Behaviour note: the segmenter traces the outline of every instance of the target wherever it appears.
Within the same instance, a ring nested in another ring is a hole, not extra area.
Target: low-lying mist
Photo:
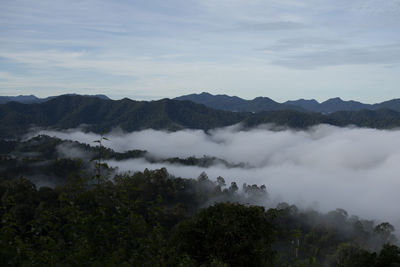
[[[219,176],[224,177],[228,185],[235,180],[239,186],[243,183],[252,184],[266,184],[272,202],[286,201],[304,208],[311,207],[323,211],[343,208],[352,214],[381,221],[389,221],[399,228],[400,218],[398,211],[398,203],[400,203],[400,130],[382,130],[359,128],[342,128],[325,125],[319,125],[305,131],[283,130],[276,131],[271,127],[265,126],[250,130],[243,130],[240,126],[236,126],[212,130],[207,133],[199,130],[184,130],[176,132],[167,132],[150,130],[128,133],[124,133],[117,130],[105,135],[108,140],[103,141],[103,145],[119,152],[135,149],[147,150],[150,155],[156,158],[213,156],[235,164],[244,163],[242,167],[229,168],[224,165],[216,164],[206,168],[165,163],[150,163],[145,158],[120,161],[109,160],[109,166],[118,167],[120,171],[142,171],[146,168],[151,169],[166,167],[172,175],[190,178],[196,178],[204,170],[212,180]],[[94,140],[100,139],[100,135],[74,130],[64,132],[44,131],[38,133],[95,145]]]

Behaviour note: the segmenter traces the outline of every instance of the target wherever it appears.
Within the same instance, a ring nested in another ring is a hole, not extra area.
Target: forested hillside
[[[388,129],[400,126],[400,113],[389,109],[352,111],[342,111],[329,114],[314,113],[288,110],[282,110],[253,113],[234,112],[211,109],[203,105],[187,101],[181,101],[165,99],[156,101],[135,101],[128,99],[115,101],[86,96],[64,95],[39,104],[24,104],[13,102],[0,105],[0,138],[17,138],[34,128],[68,129],[83,126],[84,130],[100,133],[110,131],[114,128],[118,127],[125,131],[132,131],[152,128],[172,131],[186,128],[206,130],[241,123],[245,126],[252,127],[262,124],[271,123],[281,126],[301,129],[323,123],[339,126],[356,125],[354,126]]]
[[[355,216],[349,217],[345,210],[340,209],[324,214],[311,210],[303,211],[292,205],[281,203],[275,208],[266,209],[260,206],[240,203],[255,203],[261,199],[267,199],[268,193],[265,186],[244,185],[241,191],[235,183],[226,186],[222,176],[215,182],[210,181],[204,173],[195,180],[170,176],[166,169],[152,171],[147,170],[131,175],[116,175],[111,182],[105,175],[101,180],[98,176],[81,176],[77,173],[71,173],[64,186],[38,188],[30,181],[22,178],[0,181],[0,241],[0,262],[2,266],[44,266],[48,265],[67,266],[84,264],[106,266],[393,266],[400,264],[400,249],[392,243],[397,241],[392,233],[395,229],[388,223],[376,224],[372,221],[362,220]]]
[[[241,114],[210,109],[202,105],[196,104],[192,102],[183,102],[166,99],[148,102],[144,101],[134,101],[129,99],[125,99],[117,101],[100,99],[96,97],[75,96],[65,95],[40,104],[32,104],[28,105],[14,102],[0,105],[0,137],[14,137],[27,132],[29,128],[34,126],[41,127],[50,127],[58,129],[65,129],[77,127],[83,125],[87,125],[87,130],[98,132],[105,132],[110,130],[115,127],[119,127],[126,131],[131,131],[149,128],[172,130],[186,128],[207,129],[235,124],[244,118],[246,114]]]
[[[168,158],[163,158],[151,156],[145,150],[130,150],[122,152],[116,152],[111,149],[95,147],[77,142],[69,141],[43,135],[40,135],[25,141],[0,140],[0,176],[4,179],[13,179],[17,177],[24,177],[29,179],[38,185],[54,186],[59,185],[64,185],[70,175],[76,173],[88,176],[93,173],[94,169],[91,163],[100,159],[121,161],[123,160],[141,158],[151,163],[165,163],[178,164],[186,166],[197,166],[206,168],[214,164],[221,164],[227,167],[233,167],[244,166],[244,163],[236,165],[215,157],[205,156],[198,158],[193,156],[185,158],[174,157]]]

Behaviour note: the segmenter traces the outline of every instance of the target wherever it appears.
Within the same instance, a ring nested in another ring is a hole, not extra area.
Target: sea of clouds
[[[108,160],[109,165],[116,167],[122,172],[129,171],[142,171],[146,168],[151,169],[166,167],[171,175],[195,179],[204,170],[212,180],[221,175],[229,185],[234,180],[239,186],[243,183],[260,185],[265,184],[269,193],[269,204],[284,201],[304,208],[311,207],[324,212],[340,208],[364,218],[387,221],[400,226],[400,215],[398,206],[400,202],[400,130],[383,130],[347,127],[343,128],[326,125],[319,125],[306,130],[297,131],[289,129],[277,130],[268,125],[249,130],[243,129],[238,125],[204,132],[200,130],[186,130],[171,132],[149,130],[127,133],[117,130],[105,135],[108,141],[104,140],[103,145],[119,152],[135,149],[147,150],[150,156],[161,159],[172,157],[185,158],[191,156],[201,157],[205,155],[220,158],[234,164],[245,163],[240,167],[230,168],[217,163],[207,168],[164,163],[150,163],[145,158],[120,161]],[[52,131],[42,131],[38,133],[89,144],[96,145],[93,141],[101,137],[96,134],[83,132],[77,129],[62,132]]]

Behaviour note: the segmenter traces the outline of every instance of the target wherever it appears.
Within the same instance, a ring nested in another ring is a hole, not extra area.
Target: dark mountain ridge
[[[243,112],[255,112],[281,110],[290,110],[305,111],[325,113],[331,113],[339,111],[358,111],[364,109],[374,110],[383,109],[391,109],[400,112],[400,99],[394,99],[380,103],[372,104],[366,104],[351,100],[345,101],[338,97],[329,99],[321,103],[320,103],[314,99],[309,100],[303,99],[287,101],[283,103],[279,103],[267,97],[258,97],[251,100],[246,100],[235,96],[219,95],[214,95],[204,92],[203,93],[186,95],[175,98],[175,100],[187,100],[208,106],[212,108],[230,111]]]
[[[217,109],[229,111],[240,112],[258,112],[262,111],[283,110],[292,109],[290,110],[306,111],[301,107],[297,106],[288,104],[281,104],[267,97],[258,97],[251,100],[247,100],[240,98],[236,96],[220,95],[214,95],[204,92],[200,94],[192,94],[178,97],[173,100],[186,100],[205,105],[212,108]]]
[[[229,96],[225,94],[219,95],[213,95],[204,91],[203,93],[186,95],[174,98],[173,100],[185,100],[194,102],[215,109],[238,112],[255,112],[282,110],[289,110],[317,112],[324,113],[331,113],[339,111],[358,111],[364,109],[374,110],[383,109],[391,109],[400,112],[400,99],[394,99],[374,104],[367,104],[352,100],[346,101],[338,97],[329,99],[320,103],[314,99],[307,100],[307,99],[290,100],[282,103],[277,102],[267,97],[257,97],[251,100],[247,100],[236,96]],[[39,98],[33,95],[21,95],[19,96],[0,96],[0,104],[4,104],[10,102],[17,102],[25,104],[43,103],[59,96],[52,96],[44,98]],[[101,99],[110,100],[106,95],[99,94],[97,95],[83,95],[88,96],[96,97]],[[77,94],[65,94],[73,96]]]
[[[354,125],[364,127],[369,127],[383,129],[400,127],[400,113],[390,109],[351,111],[343,111],[327,114],[289,110],[283,110],[265,111],[256,113],[244,112],[233,112],[213,109],[190,101],[182,101],[167,99],[155,101],[136,101],[125,98],[121,100],[107,100],[96,97],[73,95],[63,95],[42,103],[30,104],[24,104],[13,102],[0,105],[0,138],[18,138],[25,134],[33,127],[61,130],[83,126],[83,130],[100,133],[110,131],[114,128],[118,127],[127,132],[148,129],[166,130],[173,131],[183,129],[201,129],[205,130],[232,125],[240,123],[245,127],[253,127],[263,124],[271,123],[276,125],[298,129],[302,129],[322,123],[340,126]]]
[[[245,115],[236,113],[210,109],[205,106],[187,101],[177,101],[166,99],[148,102],[144,101],[135,101],[126,98],[118,101],[101,99],[97,97],[93,97],[74,95],[63,95],[42,103],[32,104],[23,104],[15,102],[11,102],[0,105],[0,137],[15,137],[25,133],[31,127],[39,127],[61,129],[74,128],[85,124],[87,130],[98,132],[105,132],[110,130],[115,127],[119,127],[123,130],[128,131],[132,131],[150,128],[157,129],[176,130],[184,128],[207,129],[235,124],[243,119]]]

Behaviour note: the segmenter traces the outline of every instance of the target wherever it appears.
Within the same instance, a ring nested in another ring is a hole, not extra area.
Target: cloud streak
[[[319,125],[307,131],[294,131],[290,130],[274,131],[267,126],[247,131],[242,130],[239,126],[217,129],[207,133],[189,130],[174,132],[166,132],[151,130],[130,133],[114,132],[105,136],[111,140],[103,144],[117,151],[133,149],[143,149],[148,151],[151,156],[158,158],[200,156],[206,155],[214,156],[232,163],[249,163],[246,168],[229,168],[218,164],[205,168],[164,163],[150,163],[143,159],[120,161],[109,161],[110,166],[118,167],[120,171],[141,171],[145,168],[152,169],[166,167],[170,173],[176,176],[196,178],[203,170],[213,179],[222,175],[229,183],[233,181],[250,184],[265,184],[274,202],[287,201],[305,207],[316,205],[321,211],[328,211],[337,208],[343,208],[362,217],[389,221],[395,224],[400,224],[397,205],[400,201],[398,172],[400,159],[400,131],[351,128],[341,128],[324,125]],[[91,144],[100,137],[94,134],[71,130],[63,133],[46,131],[41,133]]]
[[[274,21],[276,22],[255,23],[241,23],[239,27],[235,28],[236,30],[249,31],[272,31],[291,30],[298,30],[306,27],[307,26],[301,23],[289,21]]]
[[[318,50],[300,55],[288,56],[288,57],[272,62],[275,64],[291,68],[312,68],[328,66],[343,65],[357,65],[380,64],[393,64],[400,63],[400,43],[390,45],[367,47],[359,47],[339,48],[327,49],[323,48]]]

